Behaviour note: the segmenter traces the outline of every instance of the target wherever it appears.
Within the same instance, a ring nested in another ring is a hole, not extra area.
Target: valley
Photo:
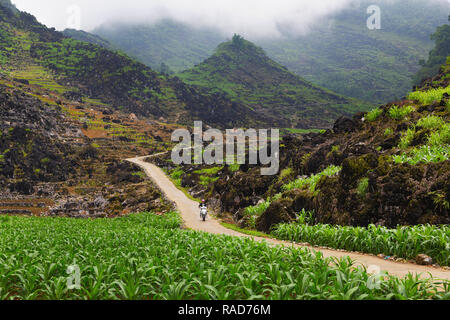
[[[310,76],[325,65],[310,45],[298,52],[287,38],[279,47],[302,59],[302,64],[280,65],[281,56],[238,35],[211,45],[220,35],[208,30],[188,29],[181,33],[178,24],[165,21],[157,29],[140,26],[154,37],[170,34],[172,52],[158,46],[159,60],[154,60],[153,52],[136,58],[103,34],[67,29],[62,33],[39,22],[34,15],[17,9],[9,0],[0,0],[0,300],[446,300],[450,299],[450,80],[449,23],[438,26],[425,19],[438,16],[439,3],[420,18],[424,30],[415,35],[402,24],[392,24],[393,18],[412,14],[393,10],[386,22],[396,30],[388,35],[395,45],[383,38],[373,56],[356,50],[347,58],[363,66],[353,74],[327,56],[328,76],[339,70],[343,72],[332,81],[322,73]],[[204,164],[204,153],[191,155],[191,164],[177,164],[171,156],[177,141],[173,137],[176,130],[183,129],[191,149],[193,140],[208,145],[206,130],[229,131],[219,141],[251,128],[280,130],[280,136],[271,137],[251,150],[250,142],[233,161]],[[309,35],[328,47],[345,38],[355,47],[362,36],[351,21],[360,8],[352,7],[340,13],[331,32],[319,38],[320,28]],[[434,31],[435,46],[421,68],[412,62],[432,48],[423,45]],[[270,176],[262,174],[267,167],[262,151],[276,158],[278,171]],[[199,203],[203,198],[208,209],[207,222],[200,221]],[[68,286],[68,270],[78,270],[80,277],[74,286]],[[361,75],[372,68],[377,71],[369,86]],[[388,56],[401,48],[396,57],[405,63],[400,66]],[[183,49],[178,40],[188,36],[192,43]],[[118,25],[123,37],[127,38],[127,25]],[[381,68],[375,57],[391,61]],[[415,86],[404,84],[417,73]],[[251,151],[258,151],[255,162],[250,164]],[[199,133],[193,124],[199,120],[203,126]],[[367,64],[363,58],[373,57],[374,64]]]

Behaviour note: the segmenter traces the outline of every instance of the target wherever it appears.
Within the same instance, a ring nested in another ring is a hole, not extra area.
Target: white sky
[[[129,0],[125,1],[121,0],[11,0],[20,10],[28,12],[36,16],[38,20],[48,26],[61,30],[77,24],[71,6],[76,5],[80,10],[79,24],[82,29],[88,31],[107,21],[133,21],[153,23],[163,18],[170,18],[196,26],[216,27],[228,33],[238,33],[248,36],[279,36],[278,26],[286,26],[300,33],[306,32],[308,28],[329,14],[338,11],[359,0]]]

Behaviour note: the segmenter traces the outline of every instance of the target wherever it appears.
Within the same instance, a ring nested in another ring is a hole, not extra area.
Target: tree
[[[169,75],[173,74],[173,73],[169,66],[167,65],[163,62],[162,62],[160,66],[158,71],[162,74],[165,75]]]
[[[413,81],[414,85],[418,85],[425,79],[431,77],[435,75],[439,72],[440,67],[445,63],[447,58],[450,54],[450,24],[445,24],[445,25],[438,27],[435,33],[430,38],[435,41],[435,45],[434,49],[430,51],[428,61],[421,60],[419,63],[422,67],[420,71],[416,75]],[[450,21],[450,15],[449,17],[449,23]]]
[[[233,38],[232,39],[232,45],[237,48],[239,49],[243,48],[244,44],[244,38],[237,34],[234,34]]]

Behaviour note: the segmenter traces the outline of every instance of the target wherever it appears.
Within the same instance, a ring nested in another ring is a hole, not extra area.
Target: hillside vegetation
[[[181,79],[190,84],[206,88],[213,93],[225,92],[233,101],[237,101],[246,105],[251,109],[270,117],[273,126],[282,127],[289,127],[289,123],[296,128],[321,128],[330,126],[340,115],[348,115],[360,110],[367,110],[369,105],[340,96],[334,93],[316,86],[291,73],[285,68],[267,57],[263,50],[236,34],[231,41],[221,44],[217,49],[214,55],[195,67],[178,75]]]
[[[414,84],[418,85],[424,80],[435,75],[438,71],[441,65],[445,63],[446,58],[450,55],[450,25],[446,24],[437,28],[436,32],[430,38],[435,41],[435,47],[430,51],[428,61],[421,61],[422,68],[416,75],[414,79]],[[450,22],[450,15],[449,20]]]
[[[355,2],[344,11],[327,17],[319,21],[304,35],[298,35],[291,32],[286,28],[280,28],[282,38],[260,39],[248,38],[265,50],[270,58],[287,67],[293,72],[309,81],[343,95],[375,103],[382,103],[404,97],[411,87],[411,79],[420,68],[418,60],[425,59],[433,44],[429,38],[436,28],[447,21],[448,5],[447,0],[400,0],[396,1],[382,0],[365,0]],[[128,23],[111,23],[95,29],[93,33],[98,34],[147,65],[158,68],[163,62],[176,72],[191,68],[211,56],[217,46],[231,37],[235,30],[227,30],[224,35],[215,29],[201,28],[193,28],[185,24],[172,21],[165,21],[151,25]],[[366,11],[370,5],[379,5],[382,14],[381,30],[367,30],[366,21],[369,16]]]
[[[450,57],[437,75],[423,82],[421,87],[410,93],[406,99],[381,106],[366,113],[359,113],[350,118],[342,117],[336,121],[332,130],[315,133],[284,136],[281,145],[280,173],[272,177],[260,177],[260,167],[244,165],[235,169],[229,167],[221,168],[209,176],[210,185],[201,187],[195,183],[198,179],[189,168],[183,168],[178,177],[182,185],[209,199],[210,205],[220,212],[225,219],[230,219],[240,227],[255,229],[269,233],[275,229],[277,236],[298,241],[309,241],[313,238],[325,245],[332,243],[345,249],[399,256],[409,259],[417,255],[415,241],[425,241],[432,247],[421,249],[441,263],[448,264],[449,258],[447,246],[449,217],[450,127]],[[298,227],[288,226],[276,230],[278,224],[298,223]],[[376,241],[356,241],[355,236],[368,238],[375,237]],[[164,167],[171,167],[162,159],[157,162]],[[392,234],[383,240],[376,235]],[[358,229],[342,228],[338,226],[362,227]],[[321,237],[314,236],[315,232],[322,233]],[[393,239],[398,236],[404,240],[398,241]],[[439,232],[439,225],[444,225],[443,230]],[[414,226],[409,229],[400,226]]]
[[[167,77],[158,73],[120,52],[112,51],[98,45],[69,38],[41,24],[31,15],[25,12],[13,11],[7,7],[0,5],[0,57],[1,69],[4,74],[40,85],[45,89],[74,91],[87,98],[100,100],[118,109],[158,119],[186,124],[190,123],[195,119],[200,119],[211,125],[222,127],[233,127],[251,124],[255,126],[262,125],[267,122],[262,116],[235,102],[231,101],[222,95],[212,95],[185,84],[178,79]]]

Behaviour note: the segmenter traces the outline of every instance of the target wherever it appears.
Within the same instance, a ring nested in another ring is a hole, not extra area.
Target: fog
[[[197,27],[215,27],[227,34],[237,33],[254,38],[259,37],[277,37],[281,34],[280,30],[287,29],[294,33],[304,34],[317,24],[325,23],[327,16],[338,13],[349,6],[359,6],[359,0],[130,0],[126,1],[118,0],[11,0],[21,10],[26,11],[36,16],[40,22],[60,30],[70,27],[89,31],[98,26],[107,22],[140,22],[154,23],[162,19],[168,18]]]
[[[305,33],[316,23],[320,23],[323,18],[330,14],[338,12],[356,1],[352,0],[208,0],[75,0],[11,0],[20,10],[29,12],[37,17],[39,21],[49,26],[61,30],[78,24],[79,28],[88,31],[106,22],[143,22],[154,23],[162,19],[169,18],[198,27],[215,27],[226,33],[238,33],[248,36],[280,36],[280,28],[289,28],[296,33]],[[77,6],[80,12],[79,21],[73,15],[78,12]]]

